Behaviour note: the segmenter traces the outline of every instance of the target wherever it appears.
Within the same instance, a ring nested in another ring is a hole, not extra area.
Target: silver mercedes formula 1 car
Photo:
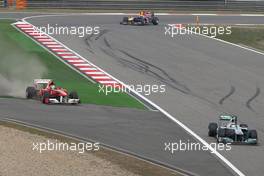
[[[208,135],[211,137],[216,137],[217,141],[217,142],[221,143],[242,144],[250,144],[255,145],[259,142],[258,141],[257,131],[253,129],[249,129],[247,124],[238,124],[237,119],[238,121],[237,116],[233,115],[220,115],[219,118],[219,122],[217,123],[209,123],[208,130],[209,128]]]

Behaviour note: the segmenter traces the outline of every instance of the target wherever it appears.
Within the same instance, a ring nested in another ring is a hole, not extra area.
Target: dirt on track
[[[6,127],[0,125],[0,176],[25,176],[36,175],[41,176],[48,175],[52,176],[53,175],[60,176],[58,175],[68,176],[72,175],[77,176],[103,176],[107,175],[124,176],[138,176],[133,173],[121,168],[117,165],[96,156],[90,153],[86,152],[83,154],[79,154],[78,152],[66,151],[49,151],[42,153],[37,152],[32,150],[33,142],[43,142],[48,141],[46,137],[41,136]],[[50,141],[55,141],[55,139],[51,139]]]
[[[0,118],[0,176],[24,176],[37,175],[42,176],[47,175],[54,176],[61,175],[66,176],[70,175],[79,176],[106,176],[104,175],[113,176],[145,176],[149,175],[154,176],[181,176],[182,174],[167,168],[163,167],[124,153],[112,150],[108,148],[99,145],[99,150],[94,152],[90,151],[83,152],[80,148],[75,151],[71,150],[49,151],[45,151],[33,150],[35,143],[47,143],[47,142],[60,145],[68,143],[70,147],[73,143],[77,145],[83,142],[61,135],[52,133],[38,129],[24,126],[14,123],[3,121]]]

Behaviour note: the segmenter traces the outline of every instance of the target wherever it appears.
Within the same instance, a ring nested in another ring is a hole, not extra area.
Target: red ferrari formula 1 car
[[[79,104],[80,102],[77,92],[73,91],[69,93],[68,92],[67,90],[60,87],[56,87],[55,83],[50,79],[35,79],[33,85],[34,86],[31,86],[27,87],[26,92],[26,98],[29,99],[39,99],[45,104]]]

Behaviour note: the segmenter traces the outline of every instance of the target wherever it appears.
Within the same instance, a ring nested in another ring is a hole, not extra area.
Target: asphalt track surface
[[[71,36],[53,36],[57,39],[117,78],[128,84],[166,84],[166,93],[160,94],[153,94],[147,97],[166,110],[194,131],[208,142],[216,141],[207,137],[207,126],[210,121],[215,121],[220,113],[227,112],[238,114],[242,122],[248,123],[250,127],[257,129],[259,134],[259,146],[232,146],[232,152],[221,152],[226,157],[246,175],[262,175],[264,158],[263,147],[263,98],[262,91],[264,86],[263,81],[263,69],[264,63],[262,55],[214,40],[195,35],[179,36],[172,38],[164,35],[164,24],[171,23],[193,23],[193,16],[160,16],[161,26],[122,26],[118,24],[122,16],[68,16],[35,18],[27,20],[35,25],[57,24],[64,26],[81,26],[85,25],[100,26],[102,35],[83,38]],[[1,106],[9,104],[18,108],[11,114],[12,110],[7,108],[3,111],[7,115],[11,115],[16,119],[43,125],[49,127],[62,129],[66,132],[78,133],[84,137],[92,138],[91,135],[95,135],[95,139],[101,142],[111,144],[137,153],[201,175],[228,175],[232,174],[213,156],[205,152],[179,152],[173,155],[162,152],[164,139],[176,142],[180,139],[185,140],[194,140],[186,133],[178,126],[162,115],[155,112],[144,112],[140,119],[134,113],[132,118],[128,115],[117,115],[109,118],[110,125],[104,130],[98,124],[100,120],[96,118],[90,121],[80,114],[82,110],[78,109],[78,114],[74,114],[75,119],[70,118],[66,122],[62,117],[69,113],[58,115],[56,109],[60,106],[49,107],[49,118],[34,118],[38,111],[45,111],[46,107],[32,105],[27,107],[27,102],[9,101],[3,101]],[[235,23],[255,23],[264,24],[264,17],[246,17],[232,16],[228,17],[205,16],[201,18],[203,23],[226,24]],[[117,135],[122,135],[127,128],[129,132],[126,137],[116,139]],[[115,123],[120,122],[124,128],[116,128]],[[91,125],[94,131],[88,133],[90,129],[85,127]],[[35,113],[28,115],[30,106]],[[24,117],[19,112],[19,108],[26,113]],[[151,125],[147,128],[139,128],[140,124],[144,127],[144,125]],[[89,109],[84,108],[86,113],[90,113]],[[135,137],[135,142],[130,139]],[[105,137],[103,132],[108,133]]]
[[[31,124],[37,125],[64,132],[75,136],[109,145],[115,148],[121,149],[159,162],[169,164],[173,167],[177,167],[202,175],[213,175],[217,173],[220,175],[231,175],[229,171],[208,152],[199,151],[177,152],[172,155],[168,152],[164,151],[164,142],[170,141],[189,140],[191,143],[196,141],[182,129],[178,127],[165,116],[159,112],[122,108],[116,108],[101,106],[90,105],[70,106],[57,105],[53,106],[47,106],[33,100],[5,99],[1,99],[0,104],[1,109],[6,109],[0,112],[0,118],[9,118],[19,120]]]

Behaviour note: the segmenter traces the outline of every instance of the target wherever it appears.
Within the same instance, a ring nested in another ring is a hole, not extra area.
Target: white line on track
[[[112,79],[110,77],[106,76],[90,76],[94,79]]]
[[[39,38],[41,39],[37,39],[38,41],[43,42],[54,41],[51,39],[45,39]]]
[[[82,60],[79,60],[75,59],[77,60],[66,60],[71,63],[77,62],[80,63],[78,62],[82,63],[86,61]]]
[[[32,36],[42,36],[42,33],[34,32],[29,32],[28,34]]]
[[[20,29],[25,30],[32,30],[30,29],[34,30],[34,28],[32,27],[23,27]]]
[[[203,36],[209,38],[210,38],[214,40],[220,41],[220,42],[232,45],[246,50],[254,52],[261,55],[264,55],[264,53],[260,51],[258,51],[254,49],[243,46],[236,44],[230,42],[215,38],[212,38],[208,36]]]
[[[19,24],[18,27],[24,28],[33,27],[32,25],[23,24]]]
[[[79,57],[74,55],[68,56],[64,55],[66,56],[60,55],[61,57],[66,59],[69,58],[74,59],[75,58],[79,58]]]
[[[84,64],[73,64],[73,65],[78,67],[79,66],[92,66],[90,64],[86,63]]]
[[[48,39],[49,37],[43,35],[41,36],[33,36],[34,38],[39,39]]]
[[[24,32],[29,33],[34,32],[34,29],[32,28],[23,29],[21,28]]]
[[[264,16],[264,14],[241,14],[238,16],[249,16],[256,17],[260,16],[260,17]]]
[[[156,15],[165,16],[228,16],[236,17],[243,16],[260,17],[264,16],[264,14],[224,14],[206,13],[207,14],[203,13],[156,13]],[[137,13],[69,13],[71,14],[63,13],[58,13],[60,14],[55,14],[41,15],[31,16],[23,18],[23,20],[27,20],[33,18],[51,17],[58,16],[84,16],[91,15],[89,16],[106,15],[114,15],[118,16],[125,15],[137,15]]]
[[[190,15],[197,16],[218,16],[218,14],[212,14],[208,13],[206,14],[198,13],[194,13],[196,14],[192,14]]]
[[[239,23],[235,24],[229,23],[220,23],[223,25],[238,26],[263,26],[264,24],[257,24],[255,23],[256,24],[252,23],[248,24],[249,23]],[[174,24],[167,24],[170,25],[177,25],[175,24],[180,25],[180,24],[183,25],[198,25],[195,23],[190,23],[186,24],[182,23],[176,23]],[[202,26],[203,25],[207,26],[212,25],[218,25],[220,24],[210,23],[200,23],[198,24]]]
[[[60,45],[44,45],[50,48],[62,48],[62,46]]]
[[[157,109],[165,115],[174,122],[178,124],[180,126],[191,135],[199,141],[204,145],[221,160],[231,169],[238,175],[241,176],[245,176],[241,171],[228,160],[222,155],[217,151],[203,139],[199,136],[193,131],[188,127],[177,119],[171,115],[169,113],[153,102],[137,92],[129,87],[128,85],[109,74],[105,72],[99,67],[98,68],[103,72],[99,72],[100,74],[104,73],[112,78],[121,84],[141,98]],[[76,54],[77,55],[87,61],[89,64],[96,66],[86,59],[75,52]],[[60,42],[57,43],[59,43],[66,48],[72,51],[74,50],[72,50],[65,45]],[[33,17],[27,17],[22,20],[26,22],[26,19],[35,18]],[[86,74],[98,74],[98,72],[97,72],[92,73],[90,72]],[[42,15],[44,16],[36,16],[39,17],[43,17],[48,16],[46,15]],[[56,16],[58,15],[47,15],[49,16]],[[49,37],[55,40],[57,40],[50,36]]]
[[[79,68],[79,70],[97,70],[97,69],[93,67],[89,68],[88,67],[86,68]]]
[[[92,71],[90,72],[85,72],[86,74],[91,75],[106,75],[104,73],[97,71],[99,72]]]
[[[187,31],[192,32],[193,32],[193,34],[201,36],[214,40],[227,44],[241,48],[246,50],[249,51],[262,55],[264,55],[264,52],[258,51],[254,49],[246,47],[247,46],[243,46],[233,43],[220,39],[208,36],[203,34],[197,33],[196,33],[192,31],[187,30]]]
[[[46,45],[53,44],[59,44],[56,42],[42,42],[42,44]]]
[[[99,81],[100,83],[105,84],[117,84],[119,82],[115,81]]]
[[[63,48],[53,48],[50,50],[57,52],[57,51],[61,52],[68,51],[67,49]]]
[[[56,54],[60,55],[69,54],[74,54],[70,52],[57,52]]]

